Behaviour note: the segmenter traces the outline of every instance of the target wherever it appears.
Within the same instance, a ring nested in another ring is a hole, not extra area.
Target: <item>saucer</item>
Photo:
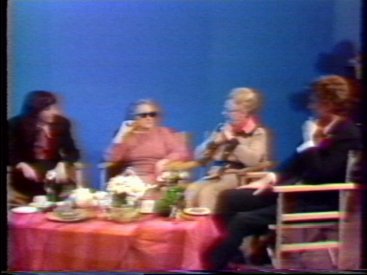
[[[209,208],[203,207],[195,207],[191,208],[185,208],[183,211],[185,214],[198,216],[203,215],[209,215],[211,212]]]
[[[36,207],[28,206],[19,206],[21,207],[16,207],[11,209],[12,212],[15,213],[24,214],[28,214],[38,212],[38,209]]]

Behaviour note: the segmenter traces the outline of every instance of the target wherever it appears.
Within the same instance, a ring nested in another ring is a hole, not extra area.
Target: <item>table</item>
[[[9,219],[9,256],[8,265],[10,271],[133,271],[146,270],[150,271],[169,270],[205,270],[204,252],[220,238],[220,234],[211,216],[196,217],[192,220],[176,220],[152,215],[138,222],[128,223],[119,223],[98,219],[93,219],[81,222],[67,223],[51,221],[47,220],[44,213],[20,214],[12,213]]]

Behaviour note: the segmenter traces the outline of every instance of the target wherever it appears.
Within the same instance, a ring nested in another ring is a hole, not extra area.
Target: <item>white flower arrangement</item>
[[[120,195],[124,194],[128,197],[132,197],[136,199],[142,197],[147,190],[156,187],[155,185],[148,184],[141,180],[141,178],[137,176],[133,170],[127,169],[124,174],[113,177],[108,181],[107,186],[107,191],[113,194]]]

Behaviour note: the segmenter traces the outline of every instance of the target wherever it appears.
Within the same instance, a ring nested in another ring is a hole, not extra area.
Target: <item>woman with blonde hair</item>
[[[237,172],[245,168],[254,167],[267,160],[268,149],[267,146],[267,133],[264,127],[260,123],[257,114],[261,104],[261,96],[260,92],[252,88],[241,87],[231,90],[225,102],[223,115],[224,114],[227,120],[218,126],[216,130],[200,145],[196,148],[196,163],[201,166],[205,166],[211,164],[205,177],[187,187],[185,194],[186,207],[207,207],[211,212],[215,212],[218,195],[224,190],[239,187],[240,181]]]

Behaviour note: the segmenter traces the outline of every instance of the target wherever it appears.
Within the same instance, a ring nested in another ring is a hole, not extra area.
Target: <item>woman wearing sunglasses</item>
[[[130,106],[128,114],[128,120],[122,122],[121,126],[114,138],[110,146],[105,155],[105,159],[110,162],[118,162],[122,165],[123,169],[127,167],[131,167],[141,179],[145,182],[153,184],[157,182],[157,179],[163,170],[166,164],[172,161],[183,161],[189,158],[189,151],[185,143],[179,138],[178,134],[171,129],[160,125],[162,117],[162,111],[157,103],[151,100],[139,100]]]

